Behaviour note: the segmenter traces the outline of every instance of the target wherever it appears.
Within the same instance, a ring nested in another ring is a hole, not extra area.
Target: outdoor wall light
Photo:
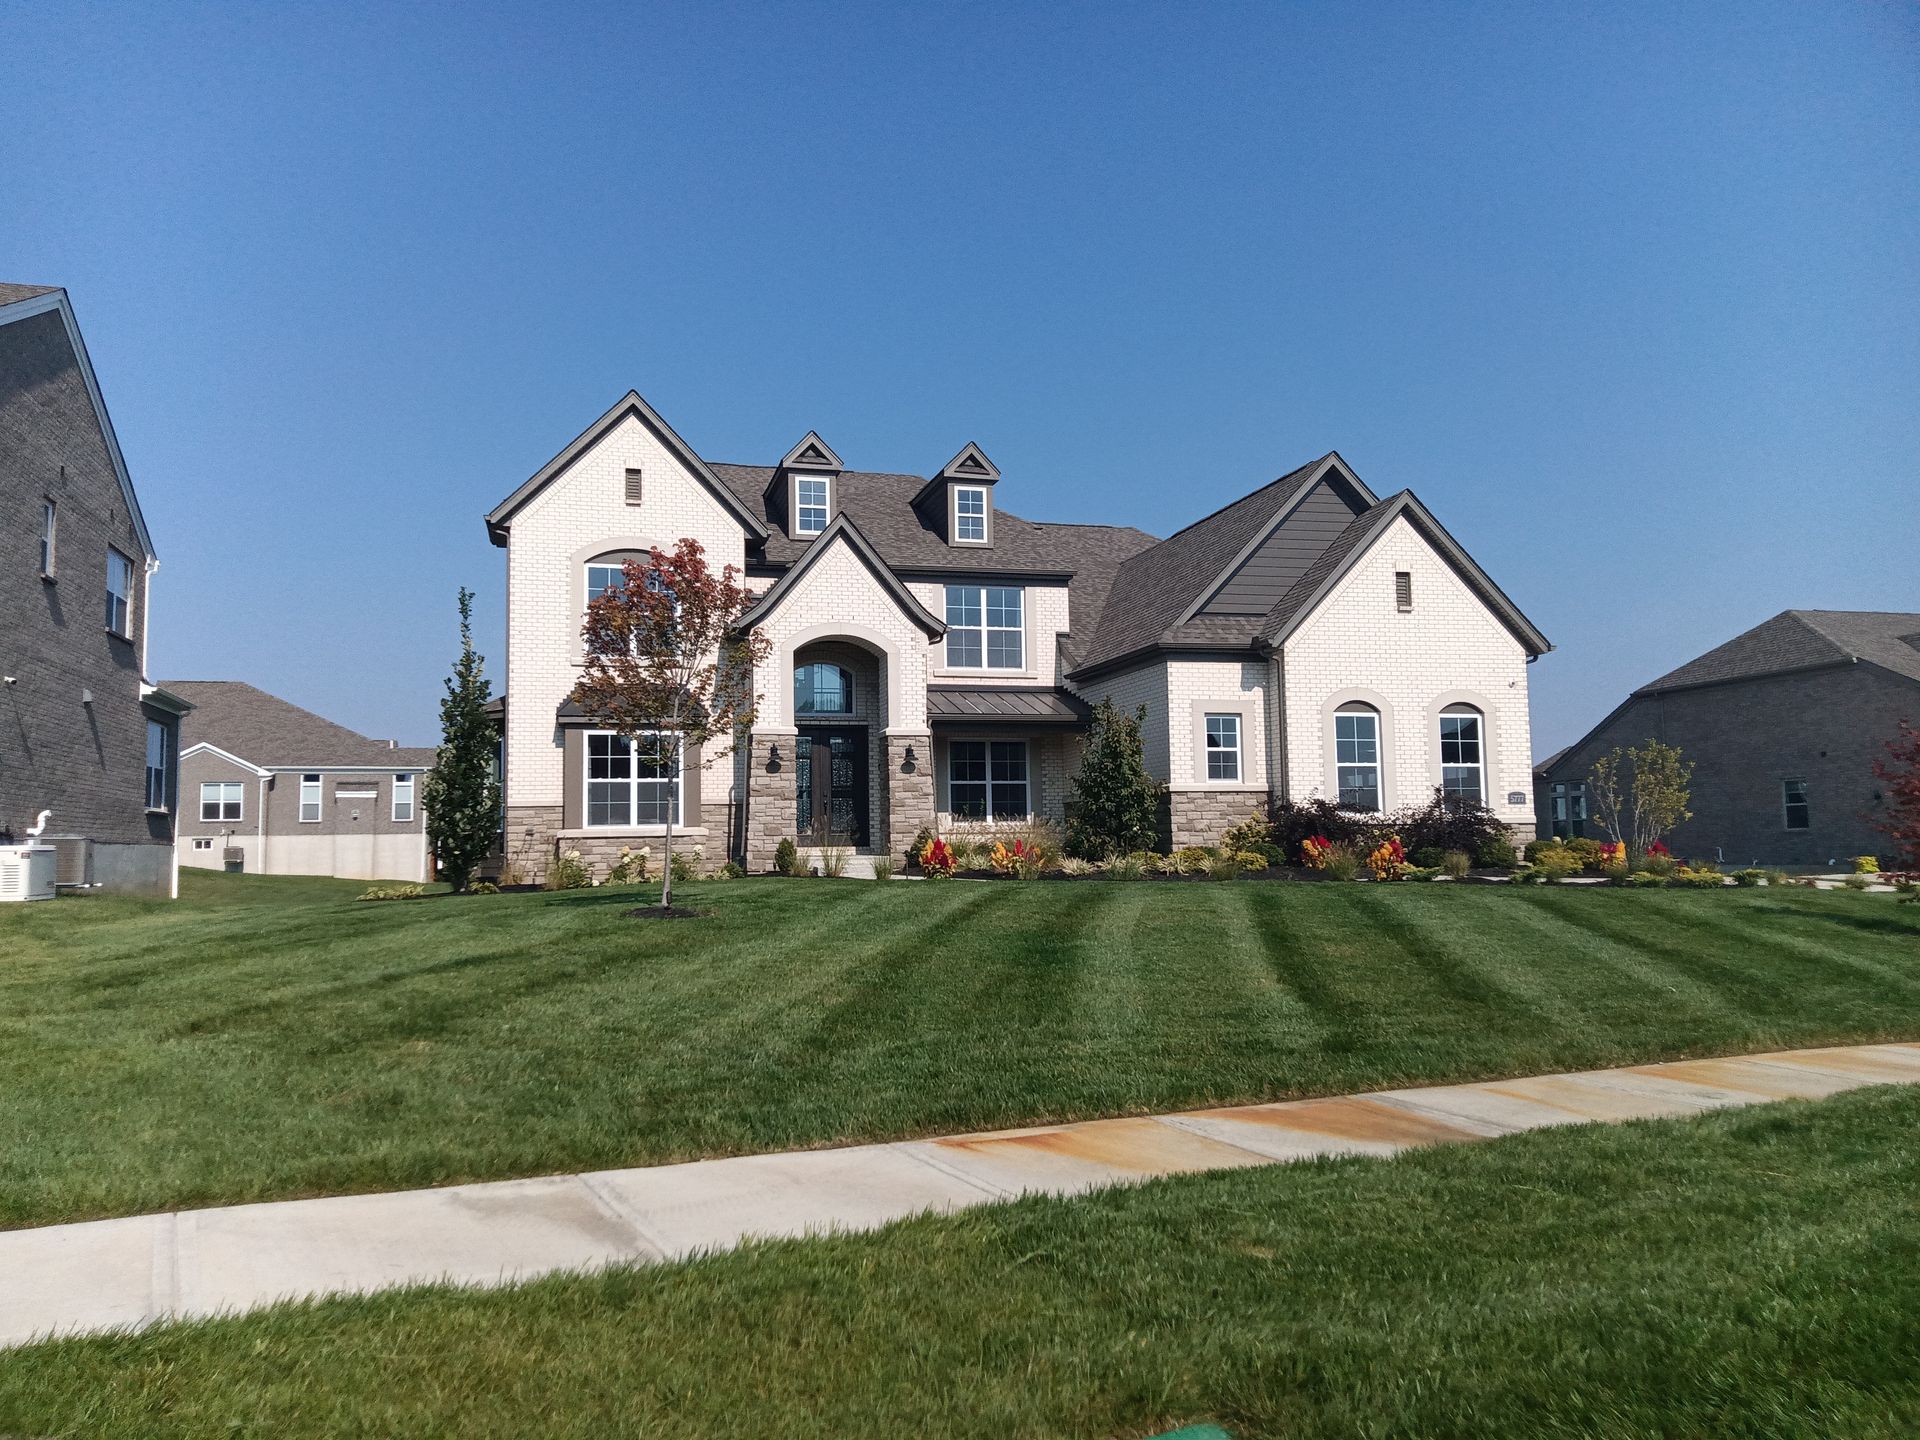
[[[781,767],[782,762],[777,742],[770,744],[767,763],[767,769],[771,772],[777,772]]]
[[[908,745],[905,749],[902,768],[905,773],[914,773],[917,763],[917,754],[914,746]]]

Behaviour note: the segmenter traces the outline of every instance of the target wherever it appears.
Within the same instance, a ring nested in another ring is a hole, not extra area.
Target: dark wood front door
[[[801,730],[796,740],[796,813],[800,843],[819,845],[832,840],[862,848],[869,843],[868,808],[868,734],[862,727],[819,727]]]

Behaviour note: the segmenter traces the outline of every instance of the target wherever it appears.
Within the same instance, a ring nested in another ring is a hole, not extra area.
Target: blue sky
[[[371,733],[430,744],[460,583],[477,589],[485,650],[500,659],[504,553],[487,545],[480,516],[631,386],[710,459],[769,462],[816,427],[852,467],[927,472],[972,438],[1002,467],[1001,504],[1034,519],[1125,521],[1162,534],[1333,448],[1379,493],[1413,487],[1557,644],[1532,671],[1536,754],[1572,740],[1637,684],[1785,607],[1920,609],[1920,10],[1889,4],[1713,6],[1391,6],[9,7],[1,13],[0,278],[69,287],[160,549],[152,667],[164,678],[245,678]]]

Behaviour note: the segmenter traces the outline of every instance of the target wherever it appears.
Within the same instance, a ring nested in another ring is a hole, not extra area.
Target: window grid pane
[[[798,520],[797,529],[804,534],[817,534],[824,530],[827,521],[828,483],[825,479],[799,479],[796,483],[798,507]]]
[[[1239,747],[1240,716],[1234,715],[1210,715],[1205,718],[1205,735],[1207,779],[1211,781],[1236,781],[1240,780]]]

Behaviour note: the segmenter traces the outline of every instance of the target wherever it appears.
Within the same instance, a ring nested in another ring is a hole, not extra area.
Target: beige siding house
[[[419,882],[432,879],[420,783],[434,763],[436,751],[368,738],[240,681],[179,681],[167,688],[196,706],[183,729],[180,774],[179,860],[182,865],[256,873],[312,875]]]
[[[657,848],[670,806],[690,850],[764,869],[783,837],[805,846],[845,835],[860,849],[899,852],[923,826],[1063,817],[1093,703],[1144,706],[1148,766],[1168,786],[1167,841],[1204,844],[1268,799],[1322,795],[1359,808],[1391,809],[1444,789],[1482,799],[1516,829],[1531,822],[1526,665],[1549,644],[1409,491],[1380,499],[1333,453],[1307,464],[1162,541],[1127,525],[1032,523],[1003,507],[1009,485],[973,443],[929,476],[850,470],[815,432],[770,466],[705,461],[638,394],[629,393],[486,517],[490,538],[507,551],[508,623],[503,739],[507,859],[533,879],[559,850],[578,849],[598,871],[624,846]],[[742,621],[768,637],[756,725],[727,755],[691,755],[681,776],[668,776],[582,715],[571,699],[582,668],[581,622],[589,595],[617,578],[620,563],[690,537],[745,574],[757,600]]]

